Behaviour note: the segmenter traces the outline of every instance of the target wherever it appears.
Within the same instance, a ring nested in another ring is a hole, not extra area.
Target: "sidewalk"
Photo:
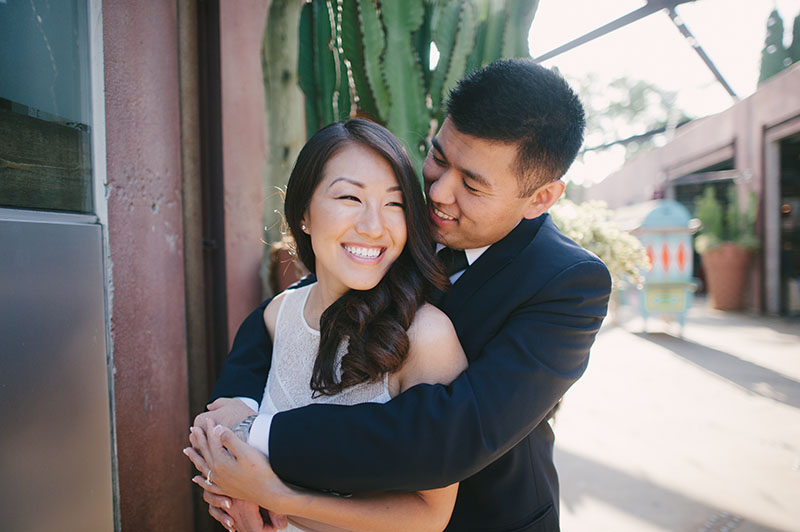
[[[557,465],[561,483],[561,520],[563,532],[733,532],[800,532],[800,320],[763,317],[713,311],[700,299],[690,312],[683,338],[679,338],[677,325],[650,319],[649,334],[642,334],[642,321],[634,316],[619,325],[605,324],[598,337],[586,375],[568,392],[555,420]]]

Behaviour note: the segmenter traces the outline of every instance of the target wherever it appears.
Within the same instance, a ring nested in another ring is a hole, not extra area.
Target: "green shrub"
[[[623,230],[612,220],[613,211],[607,208],[605,202],[591,201],[578,204],[563,198],[549,210],[555,223],[564,234],[586,249],[596,254],[609,268],[615,288],[630,284],[641,287],[645,281],[642,272],[650,267],[644,247],[636,237]]]
[[[699,234],[695,240],[695,247],[698,253],[702,254],[728,242],[736,244],[746,249],[756,249],[759,245],[759,241],[755,234],[755,227],[757,212],[757,199],[754,191],[749,194],[747,210],[742,212],[739,206],[738,189],[735,185],[728,188],[728,206],[726,210],[716,198],[713,188],[707,187],[703,194],[696,202],[696,216],[702,224]]]

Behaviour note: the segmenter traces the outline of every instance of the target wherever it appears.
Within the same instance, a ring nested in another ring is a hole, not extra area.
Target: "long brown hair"
[[[325,310],[321,317],[320,344],[311,379],[311,388],[318,394],[333,395],[348,387],[364,382],[374,381],[399,369],[407,356],[409,345],[407,333],[417,310],[425,301],[432,287],[443,289],[450,285],[433,255],[434,242],[427,218],[427,209],[415,170],[401,144],[389,131],[376,123],[361,119],[352,119],[327,126],[319,131],[308,141],[299,154],[287,186],[285,204],[286,222],[295,241],[297,256],[311,272],[315,272],[315,258],[310,237],[301,228],[301,221],[323,176],[325,164],[345,146],[356,144],[371,148],[391,166],[402,192],[407,233],[407,241],[402,253],[375,287],[367,291],[349,290]],[[341,362],[341,380],[337,380],[335,365],[338,347],[346,338],[349,347]]]

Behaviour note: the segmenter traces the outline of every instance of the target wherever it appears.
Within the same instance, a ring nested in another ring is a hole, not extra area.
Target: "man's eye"
[[[446,166],[446,162],[439,157],[435,155],[432,154],[432,158],[436,165],[437,164],[439,166]]]
[[[463,180],[463,183],[466,189],[467,188],[469,191],[474,192],[479,192],[478,189],[474,188],[475,187],[470,186],[466,180]]]

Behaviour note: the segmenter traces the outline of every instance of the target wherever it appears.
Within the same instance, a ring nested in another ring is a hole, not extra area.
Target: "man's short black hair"
[[[525,59],[508,59],[497,61],[465,76],[450,93],[447,104],[447,115],[459,132],[484,139],[518,144],[518,154],[513,168],[517,172],[522,198],[531,195],[539,186],[563,176],[575,158],[582,144],[585,125],[584,110],[578,97],[563,78],[556,72]]]

